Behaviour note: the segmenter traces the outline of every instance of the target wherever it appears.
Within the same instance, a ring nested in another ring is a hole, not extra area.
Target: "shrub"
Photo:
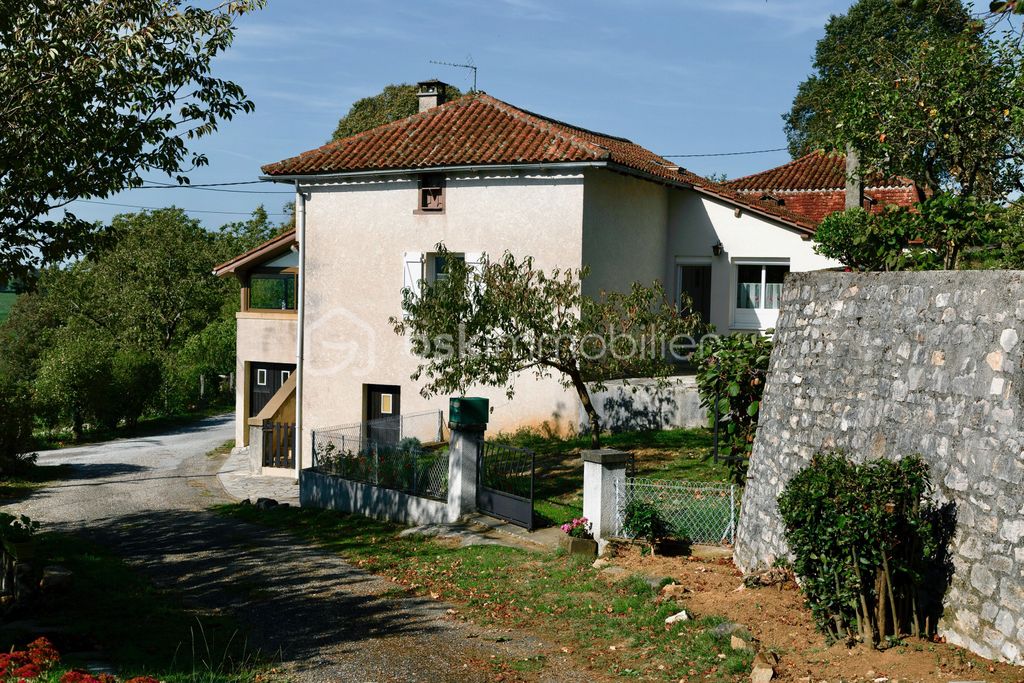
[[[697,367],[696,379],[702,405],[713,413],[717,403],[720,438],[730,460],[734,482],[742,482],[745,477],[749,455],[752,448],[760,411],[760,406],[773,342],[757,333],[705,338],[694,356],[694,362]]]
[[[653,556],[655,545],[669,535],[669,528],[657,507],[645,501],[634,500],[629,502],[624,510],[623,527],[625,532],[632,537],[646,540]]]
[[[52,426],[70,424],[76,439],[81,437],[86,421],[109,422],[118,398],[112,390],[111,359],[113,352],[112,340],[102,335],[86,331],[77,332],[66,328],[57,338],[53,346],[45,352],[35,382],[36,399],[47,422]]]
[[[115,425],[122,419],[128,427],[135,426],[145,411],[150,408],[160,386],[161,378],[161,363],[151,354],[131,349],[120,349],[113,356],[111,369],[113,389],[118,397],[117,401],[106,404],[114,409],[106,421]]]
[[[21,382],[8,381],[0,376],[0,477],[10,476],[19,473],[29,466],[34,458],[23,455],[31,448],[33,420],[32,398],[27,386]]]
[[[918,455],[897,461],[881,460],[856,465],[843,455],[819,455],[790,481],[779,498],[779,509],[786,528],[787,542],[795,558],[793,566],[819,628],[829,639],[858,640],[875,645],[905,634],[926,635],[936,625],[930,622],[926,575],[937,569],[944,569],[945,535],[950,530],[940,522],[939,512],[930,502],[931,489],[927,466]]]

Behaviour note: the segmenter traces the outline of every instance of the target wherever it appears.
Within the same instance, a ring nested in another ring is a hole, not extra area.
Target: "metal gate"
[[[478,468],[477,506],[480,511],[505,520],[529,530],[534,529],[533,512],[535,461],[536,457],[533,451],[501,444],[485,442],[480,449]]]

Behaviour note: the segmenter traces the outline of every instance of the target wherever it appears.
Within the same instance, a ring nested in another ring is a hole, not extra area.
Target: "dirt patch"
[[[773,586],[754,589],[743,587],[742,575],[728,558],[709,559],[692,557],[676,558],[642,556],[638,546],[621,546],[614,549],[613,563],[629,570],[660,578],[668,576],[687,590],[677,600],[696,616],[719,615],[744,626],[767,648],[781,656],[775,681],[845,682],[878,680],[920,682],[968,680],[992,683],[1024,683],[1024,668],[990,662],[952,645],[909,639],[904,644],[882,651],[861,646],[849,648],[843,644],[827,645],[823,636],[817,631],[797,585],[791,581]]]

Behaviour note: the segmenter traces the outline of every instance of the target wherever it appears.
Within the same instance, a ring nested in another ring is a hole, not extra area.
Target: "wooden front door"
[[[692,307],[684,308],[683,312],[693,311],[699,314],[705,323],[710,322],[711,308],[711,286],[712,266],[700,264],[686,264],[678,266],[678,273],[679,293],[687,295],[692,303]]]
[[[254,417],[258,415],[274,395],[288,379],[295,368],[295,364],[269,363],[251,363],[249,377],[249,417]]]
[[[391,385],[366,385],[365,396],[365,413],[366,429],[365,438],[379,443],[396,444],[401,438],[400,397],[400,387]]]

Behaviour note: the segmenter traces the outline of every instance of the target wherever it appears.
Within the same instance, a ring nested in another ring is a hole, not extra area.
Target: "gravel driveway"
[[[588,681],[603,678],[591,671],[576,668],[556,646],[525,634],[494,631],[456,620],[446,604],[417,598],[395,599],[393,583],[355,568],[334,555],[302,543],[290,535],[231,520],[205,511],[212,504],[229,501],[215,475],[223,459],[205,455],[232,437],[232,418],[219,416],[161,435],[40,453],[39,464],[72,464],[72,478],[35,492],[29,499],[6,507],[57,527],[82,532],[109,546],[160,584],[176,588],[192,606],[231,612],[246,626],[249,645],[273,658],[289,679],[300,681],[488,681],[491,661],[545,655],[548,663],[539,680]]]

